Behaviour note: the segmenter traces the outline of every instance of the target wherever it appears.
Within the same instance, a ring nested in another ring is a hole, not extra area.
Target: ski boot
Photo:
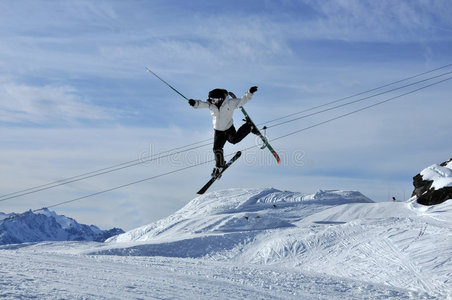
[[[211,177],[213,178],[220,179],[221,177],[221,173],[223,169],[222,167],[215,167],[212,172]]]
[[[255,124],[251,121],[251,120],[248,116],[246,117],[245,117],[244,121],[249,125],[251,129],[251,133],[256,134],[254,135],[259,135],[259,131]]]

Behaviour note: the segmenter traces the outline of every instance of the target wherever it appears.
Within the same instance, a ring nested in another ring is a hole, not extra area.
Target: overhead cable
[[[148,158],[137,159],[96,170],[75,176],[18,191],[0,196],[0,202],[53,188],[91,178],[139,165],[159,159],[182,153],[186,151],[193,150],[213,144],[210,138],[205,140],[200,141],[158,153]],[[452,73],[452,72],[446,72],[441,74],[399,87],[398,87],[362,98],[328,108],[269,126],[266,126],[267,129],[271,128],[299,120],[308,117],[319,114],[339,108],[359,102],[388,93],[419,84],[423,82],[441,77]],[[361,95],[368,93],[415,78],[452,66],[452,64],[448,64],[441,67],[396,81],[391,83],[346,97],[304,110],[286,115],[260,124],[259,125],[271,123],[281,120],[306,112],[310,111],[333,104]],[[149,72],[155,74],[147,68]],[[157,76],[161,81],[161,78]],[[169,84],[164,81],[164,83]]]
[[[371,108],[388,102],[419,91],[452,79],[452,76],[444,79],[404,93],[387,99],[347,113],[329,119],[304,128],[296,130],[280,136],[271,140],[272,141],[276,141],[299,133],[325,124],[351,115]],[[194,164],[178,169],[157,175],[143,179],[118,186],[109,189],[94,193],[88,195],[65,201],[58,203],[42,208],[34,210],[34,212],[50,208],[77,201],[98,195],[119,189],[126,187],[172,174],[196,167],[202,165],[212,162],[214,160],[208,160]],[[255,145],[243,149],[240,151],[244,152],[260,146],[259,145]],[[231,156],[232,154],[227,155]]]

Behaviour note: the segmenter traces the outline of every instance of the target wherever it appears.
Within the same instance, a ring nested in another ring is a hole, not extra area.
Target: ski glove
[[[259,89],[258,88],[257,86],[254,86],[250,88],[249,91],[249,92],[253,94],[255,92]]]
[[[195,100],[191,99],[189,99],[188,102],[190,106],[194,106],[196,102]]]

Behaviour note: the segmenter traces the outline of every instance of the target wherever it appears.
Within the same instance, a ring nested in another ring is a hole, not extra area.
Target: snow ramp
[[[212,193],[195,198],[184,207],[168,217],[153,223],[130,231],[107,240],[107,249],[96,252],[100,254],[188,257],[211,257],[215,256],[228,257],[236,256],[244,249],[257,240],[258,236],[264,234],[277,234],[288,229],[298,227],[297,223],[313,214],[335,206],[354,203],[372,203],[372,201],[357,191],[340,191],[336,190],[320,191],[314,194],[304,194],[269,188],[265,189],[233,189]]]

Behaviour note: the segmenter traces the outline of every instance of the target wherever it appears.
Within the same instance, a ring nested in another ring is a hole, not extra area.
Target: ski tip
[[[280,159],[279,155],[275,152],[272,153],[275,158],[276,159],[278,164],[280,164]]]
[[[206,188],[204,187],[200,189],[197,193],[198,195],[202,195],[206,192]]]

